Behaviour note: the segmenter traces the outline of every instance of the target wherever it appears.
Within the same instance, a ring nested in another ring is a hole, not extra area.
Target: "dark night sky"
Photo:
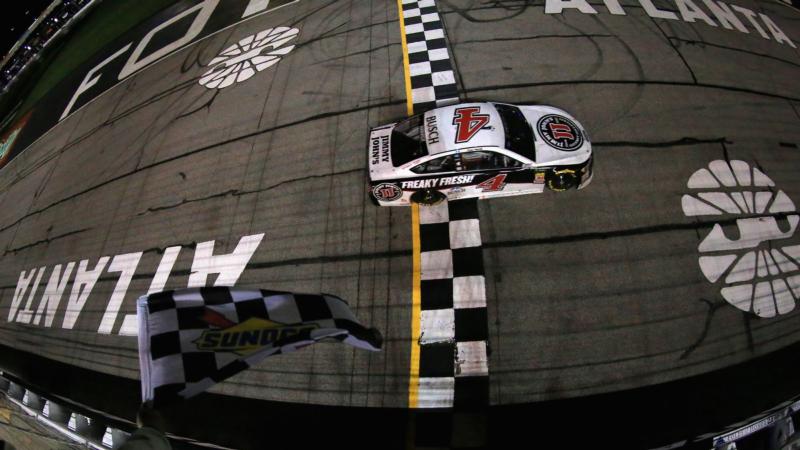
[[[41,13],[45,10],[52,0],[14,0],[12,1],[4,2],[2,18],[0,18],[0,58],[6,54],[6,53],[17,40]]]

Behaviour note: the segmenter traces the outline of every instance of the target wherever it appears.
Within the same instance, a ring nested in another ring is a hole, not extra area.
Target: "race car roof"
[[[463,103],[456,105],[438,108],[425,113],[423,123],[424,134],[429,154],[432,155],[453,150],[478,147],[505,147],[505,133],[501,119],[494,105],[490,103]]]

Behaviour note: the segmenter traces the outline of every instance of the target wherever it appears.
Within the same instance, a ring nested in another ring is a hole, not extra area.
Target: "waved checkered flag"
[[[143,400],[153,400],[157,405],[200,393],[215,384],[248,368],[269,356],[293,351],[325,339],[334,339],[358,348],[374,351],[381,350],[382,338],[377,329],[368,329],[359,323],[344,300],[329,294],[315,295],[262,290],[250,290],[225,287],[207,287],[162,292],[140,297],[136,303],[139,322],[139,351]]]

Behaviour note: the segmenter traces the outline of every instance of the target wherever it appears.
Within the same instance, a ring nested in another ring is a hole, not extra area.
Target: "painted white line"
[[[449,58],[449,54],[447,48],[440,48],[438,49],[433,49],[428,51],[428,56],[430,61],[445,60]]]
[[[441,29],[436,29],[434,30],[425,31],[424,33],[425,37],[426,40],[443,39],[444,37],[444,31]]]
[[[421,252],[421,280],[444,279],[453,278],[452,250],[440,250],[438,251]]]
[[[430,310],[421,310],[421,324],[420,345],[448,342],[453,341],[455,337],[455,322],[454,311],[451,307],[446,309]]]
[[[446,201],[437,205],[420,207],[419,210],[420,220],[420,224],[425,224],[444,223],[449,221],[449,209]]]
[[[432,72],[432,82],[434,86],[438,86],[452,84],[456,83],[455,79],[454,72],[450,70],[451,71]]]
[[[267,9],[270,2],[270,0],[251,0],[246,9],[242,17],[247,17],[256,13],[263,10]]]
[[[418,408],[445,408],[453,406],[455,379],[454,377],[419,377],[419,391]]]
[[[425,62],[410,64],[409,71],[411,76],[415,76],[427,74],[431,74],[431,67],[430,62],[425,61]]]
[[[454,308],[460,309],[486,307],[485,280],[484,276],[478,275],[476,276],[457,277],[453,279],[453,300]]]
[[[470,376],[488,376],[488,371],[487,346],[485,341],[472,341],[468,342],[457,342],[457,363],[455,376],[459,377]]]
[[[450,221],[449,225],[449,229],[450,249],[456,249],[470,247],[479,247],[482,243],[480,233],[480,224],[478,219],[469,219],[465,220]]]
[[[410,43],[407,46],[409,55],[411,53],[413,53],[427,51],[427,45],[425,41],[420,41],[416,42]]]
[[[430,87],[417,88],[412,90],[412,96],[415,104],[419,103],[423,103],[434,102],[436,99],[436,94],[434,89],[431,85]]]

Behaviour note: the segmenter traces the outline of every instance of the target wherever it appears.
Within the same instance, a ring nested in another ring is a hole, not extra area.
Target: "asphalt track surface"
[[[134,314],[134,298],[147,290],[165,247],[184,244],[167,287],[186,286],[194,244],[215,239],[215,253],[231,252],[241,236],[266,233],[238,285],[307,292],[331,292],[349,300],[358,318],[384,333],[385,351],[373,354],[333,345],[317,345],[293,354],[274,358],[211,389],[213,394],[258,400],[339,407],[380,407],[399,415],[408,402],[412,272],[411,217],[408,208],[375,208],[366,197],[365,142],[368,128],[404,117],[406,100],[397,7],[393,2],[299,1],[226,30],[178,52],[129,78],[64,121],[0,171],[0,341],[14,349],[95,373],[130,379],[134,398],[138,364],[135,338],[95,333],[119,275],[103,273],[73,330],[25,326],[5,321],[21,270],[104,256],[145,250],[121,311]],[[698,246],[714,224],[709,219],[685,217],[680,205],[690,176],[714,160],[742,160],[759,167],[794,201],[800,201],[798,50],[757,36],[695,23],[650,19],[635,2],[621,2],[629,15],[589,14],[572,11],[545,16],[542,3],[439,1],[462,99],[551,104],[571,112],[589,130],[595,151],[595,179],[586,190],[479,201],[489,316],[490,404],[498,407],[616,392],[706,374],[708,386],[725,383],[711,374],[796,344],[800,322],[796,312],[765,319],[738,310],[719,297],[720,285],[707,282],[698,265]],[[241,38],[278,25],[300,28],[295,49],[276,65],[235,86],[215,92],[196,83],[211,58]],[[739,1],[774,18],[794,42],[800,42],[797,11],[780,3]],[[724,227],[735,240],[736,227],[731,220]],[[781,244],[798,244],[797,235]]]

